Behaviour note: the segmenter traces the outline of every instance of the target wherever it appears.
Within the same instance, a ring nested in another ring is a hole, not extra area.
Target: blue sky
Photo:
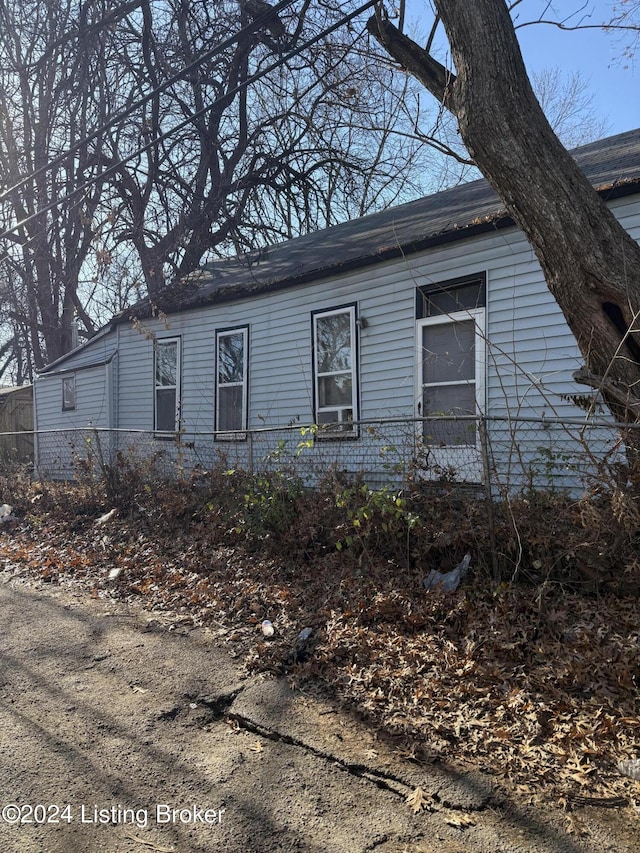
[[[597,30],[562,31],[554,27],[541,24],[520,29],[518,35],[525,60],[530,71],[539,70],[545,67],[560,67],[568,73],[580,70],[593,96],[593,104],[598,114],[607,120],[609,133],[615,133],[640,127],[640,55],[633,67],[621,59],[622,45],[621,36]],[[586,11],[593,10],[588,23],[598,23],[607,19],[612,4],[604,0],[599,0],[588,4]],[[565,8],[569,6],[568,0],[561,0]]]
[[[606,119],[608,132],[612,134],[640,127],[640,51],[635,64],[626,68],[621,56],[623,47],[622,36],[595,29],[585,29],[574,31],[562,31],[551,25],[538,24],[519,28],[518,35],[529,73],[559,67],[567,76],[579,71],[593,96],[593,106],[598,116]],[[595,24],[610,20],[615,0],[552,0],[552,6],[566,16],[573,10],[582,9],[580,15],[585,23]],[[407,0],[409,17],[423,33],[431,25],[432,16],[424,14],[426,0]],[[547,0],[524,0],[518,8],[521,20],[525,21],[540,16],[547,5]],[[558,16],[551,7],[544,17],[557,20]]]

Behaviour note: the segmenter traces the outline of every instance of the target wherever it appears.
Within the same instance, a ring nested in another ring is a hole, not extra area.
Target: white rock
[[[117,508],[114,508],[97,519],[96,524],[103,524],[107,522],[114,517],[117,512]]]
[[[640,758],[622,761],[618,763],[618,769],[620,773],[640,782]]]

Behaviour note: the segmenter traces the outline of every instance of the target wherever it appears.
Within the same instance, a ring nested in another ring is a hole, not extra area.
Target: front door
[[[424,477],[431,479],[446,477],[468,482],[482,482],[482,461],[478,417],[484,410],[484,375],[485,367],[484,308],[475,308],[448,314],[441,314],[417,320],[417,343],[418,387],[416,397],[416,413],[419,419],[421,450],[419,458]]]

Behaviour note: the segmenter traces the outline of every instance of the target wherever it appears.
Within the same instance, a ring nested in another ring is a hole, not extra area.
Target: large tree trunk
[[[576,378],[602,391],[606,403],[619,422],[637,422],[640,417],[640,248],[620,225],[555,136],[532,91],[505,0],[434,0],[449,40],[456,72],[455,76],[379,15],[370,19],[368,29],[396,60],[416,76],[457,118],[462,139],[473,158],[533,246],[548,285],[575,336],[587,366]]]

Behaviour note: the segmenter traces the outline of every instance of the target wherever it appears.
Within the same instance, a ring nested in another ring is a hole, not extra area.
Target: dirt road
[[[481,774],[414,764],[380,741],[366,726],[318,698],[292,691],[284,681],[250,676],[221,648],[214,631],[186,629],[165,616],[138,611],[114,601],[41,584],[0,571],[0,849],[12,853],[111,853],[235,851],[379,851],[383,853],[488,853],[605,851],[623,853],[639,848],[618,814],[597,810],[582,813],[578,821],[588,835],[567,835],[565,817],[507,802]],[[417,791],[422,790],[424,807],[415,813],[405,799]]]

